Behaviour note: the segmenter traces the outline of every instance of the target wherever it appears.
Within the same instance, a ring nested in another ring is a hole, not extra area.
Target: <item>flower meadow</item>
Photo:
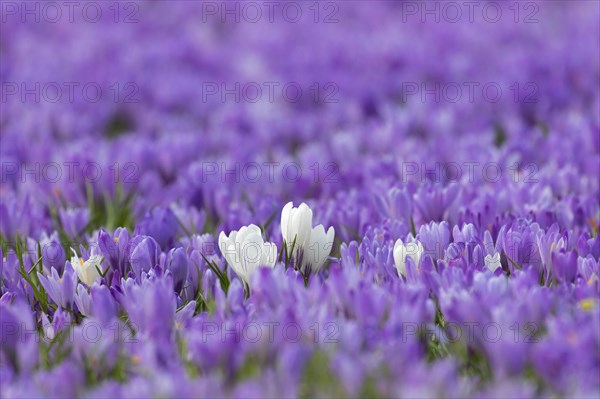
[[[256,1],[104,1],[46,2],[1,0],[0,5],[0,165],[0,393],[2,398],[362,397],[459,398],[599,397],[600,384],[600,3],[596,1]]]

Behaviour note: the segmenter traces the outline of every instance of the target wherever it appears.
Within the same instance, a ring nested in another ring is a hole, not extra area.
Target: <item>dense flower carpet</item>
[[[129,398],[166,397],[428,397],[598,397],[600,393],[600,3],[596,1],[437,2],[385,1],[274,1],[0,2],[1,160],[0,203],[0,397]]]

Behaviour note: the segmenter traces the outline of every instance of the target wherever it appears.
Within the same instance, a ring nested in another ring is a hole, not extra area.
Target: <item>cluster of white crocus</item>
[[[400,238],[395,243],[393,253],[394,260],[399,276],[406,276],[406,260],[407,256],[411,258],[415,265],[418,267],[421,258],[424,252],[424,249],[422,245],[419,241],[410,242],[405,244]]]
[[[84,261],[81,257],[80,259],[77,254],[73,248],[71,248],[73,255],[71,259],[71,263],[74,269],[77,273],[79,280],[89,286],[92,286],[94,282],[100,278],[101,276],[100,272],[101,268],[102,256],[96,254],[89,257],[89,259]]]
[[[222,231],[219,236],[219,246],[222,253],[226,260],[240,278],[247,283],[251,274],[259,267],[274,267],[277,259],[277,248],[275,244],[263,241],[261,229],[252,223],[251,225],[242,227],[239,231],[232,231],[228,236]]]
[[[322,267],[332,249],[334,237],[334,228],[330,227],[326,233],[322,224],[312,228],[312,211],[304,202],[297,208],[292,207],[294,203],[290,202],[282,209],[281,224],[281,229],[288,256],[294,258],[295,266],[306,274],[307,271],[316,272]],[[277,248],[275,244],[264,241],[260,228],[255,225],[243,226],[239,231],[232,231],[228,236],[222,231],[219,236],[219,246],[222,253],[228,263],[243,281],[248,282],[251,274],[259,267],[274,267],[277,259]]]

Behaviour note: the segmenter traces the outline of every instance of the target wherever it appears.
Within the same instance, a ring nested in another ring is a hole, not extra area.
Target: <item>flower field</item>
[[[598,398],[600,392],[600,1],[193,1],[95,1],[53,2],[0,0],[0,397],[5,398],[279,398],[283,397],[414,398]]]

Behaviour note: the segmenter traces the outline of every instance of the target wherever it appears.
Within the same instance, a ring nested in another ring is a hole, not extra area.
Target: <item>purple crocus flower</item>
[[[242,397],[450,397],[471,398],[600,397],[600,225],[599,2],[392,2],[227,2],[96,2],[85,7],[2,1],[0,32],[2,97],[0,117],[0,397]],[[316,263],[328,265],[308,279],[284,261],[249,275],[249,292],[217,248],[218,234],[253,224],[265,240],[282,247],[285,224],[277,217],[281,202],[309,203],[322,224],[336,230],[332,252]],[[69,263],[71,245],[83,260]],[[35,336],[49,325],[47,340]]]
[[[84,231],[89,222],[90,216],[90,212],[88,208],[59,208],[59,216],[61,224],[65,231],[69,236],[69,237],[76,238]]]
[[[69,327],[71,323],[71,315],[62,310],[62,308],[58,308],[56,312],[52,315],[52,322],[50,322],[46,313],[42,314],[42,320],[41,325],[43,329],[44,337],[46,339],[50,342],[57,337],[58,333],[64,329]]]
[[[127,252],[130,238],[127,229],[123,228],[117,228],[113,234],[109,234],[106,230],[102,229],[98,232],[98,244],[100,251],[108,265],[113,269],[119,271],[121,275],[125,275],[127,271],[129,260]]]
[[[415,193],[414,200],[414,204],[417,211],[420,216],[419,221],[422,223],[429,221],[442,221],[445,216],[452,212],[456,202],[460,196],[460,186],[456,184],[449,185],[448,187],[443,187],[432,185],[423,186]]]
[[[77,309],[82,315],[87,316],[91,315],[91,297],[89,292],[87,288],[82,284],[78,284],[77,287],[76,293],[74,297],[74,301],[77,307]]]
[[[62,244],[59,239],[58,233],[54,232],[49,236],[43,233],[39,241],[39,248],[41,249],[42,263],[46,272],[49,273],[52,268],[54,268],[60,273],[62,273],[66,259],[66,254]],[[29,252],[32,256],[32,262],[38,262],[38,242],[32,239],[28,239],[28,248]]]
[[[151,236],[138,236],[129,243],[136,246],[132,246],[130,258],[129,259],[133,273],[139,278],[140,278],[142,272],[148,272],[152,268],[159,263],[160,248],[156,241]]]
[[[188,257],[183,248],[177,248],[169,251],[166,262],[167,268],[171,273],[173,280],[174,288],[175,292],[179,293],[182,290],[183,286],[187,279],[188,275]]]
[[[95,285],[90,289],[91,299],[91,307],[90,311],[92,316],[99,321],[102,325],[106,325],[117,316],[117,309],[116,302],[107,286],[103,285],[99,286]]]
[[[430,224],[421,226],[418,233],[417,238],[423,245],[426,254],[430,255],[435,259],[443,259],[444,250],[450,241],[450,230],[447,222],[444,221],[440,223],[431,222]]]
[[[67,263],[61,277],[53,267],[49,276],[45,276],[38,272],[37,274],[40,281],[52,301],[61,307],[68,310],[72,310],[77,283],[77,275],[69,263]]]
[[[558,280],[562,282],[569,283],[573,282],[577,273],[577,256],[575,251],[565,251],[564,249],[562,250],[552,252],[551,256],[552,260],[552,270],[554,275]]]
[[[176,236],[179,231],[179,223],[174,213],[170,208],[156,207],[152,211],[148,212],[142,221],[137,225],[135,233],[153,237],[159,245],[162,250],[166,250],[174,244]]]

